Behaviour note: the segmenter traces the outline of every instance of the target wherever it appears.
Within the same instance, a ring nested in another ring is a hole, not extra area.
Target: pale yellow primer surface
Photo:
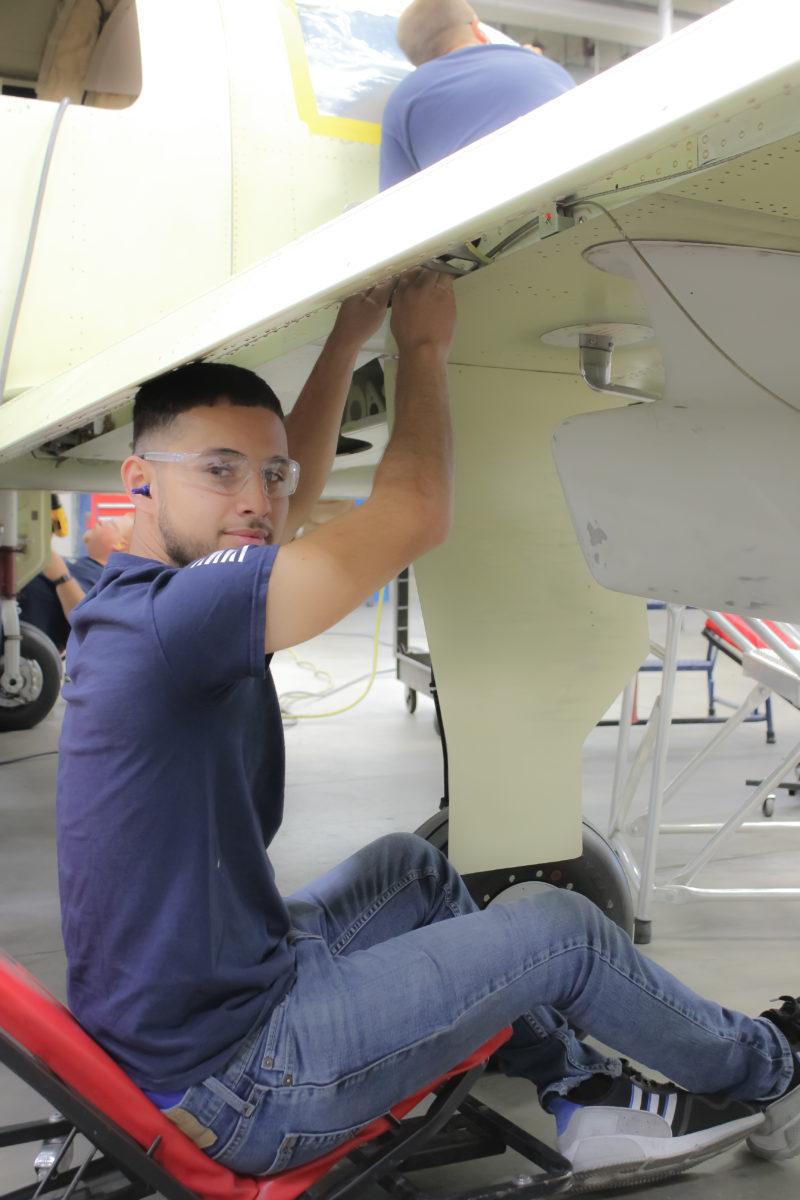
[[[231,237],[232,271],[239,271],[375,193],[378,185],[378,127],[367,122],[320,116],[313,93],[304,43],[294,4],[287,0],[241,0],[220,6],[230,73],[230,100],[233,215]]]
[[[447,542],[415,565],[450,757],[449,856],[460,871],[485,870],[581,854],[581,750],[582,742],[648,653],[645,601],[609,592],[592,581],[576,539],[552,460],[550,439],[553,427],[568,414],[613,406],[614,400],[590,393],[575,376],[453,365],[450,378],[457,452],[455,521]],[[387,363],[387,391],[393,396],[395,363]],[[492,420],[492,408],[501,403],[503,420]]]
[[[304,120],[297,108],[291,70],[309,72],[296,18],[291,64],[281,30],[281,15],[289,11],[281,0],[136,0],[142,75],[141,95],[121,112],[71,104],[58,131],[35,246],[11,356],[7,395],[16,395],[86,360],[333,217],[377,190],[376,127],[359,121]],[[0,334],[5,335],[17,290],[47,144],[57,111],[57,103],[0,96],[0,160],[13,187],[5,189],[0,227]]]
[[[196,0],[196,17],[189,0],[173,0],[168,4],[139,0],[137,11],[143,60],[142,96],[121,112],[73,105],[68,108],[57,137],[32,262],[11,356],[8,389],[11,395],[93,356],[100,350],[227,278],[230,272],[230,136],[228,64],[219,51],[223,32],[217,6],[208,0]],[[52,102],[0,98],[0,159],[15,187],[6,189],[0,246],[0,327],[4,335],[16,291],[46,145],[57,107]]]

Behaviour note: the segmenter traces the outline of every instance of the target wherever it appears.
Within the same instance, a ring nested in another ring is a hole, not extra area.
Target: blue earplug
[[[150,498],[150,485],[144,485],[144,486],[131,489],[132,494],[139,494]]]

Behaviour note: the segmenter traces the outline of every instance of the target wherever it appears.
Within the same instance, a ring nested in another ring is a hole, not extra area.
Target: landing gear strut
[[[47,636],[35,627],[19,620],[16,592],[16,555],[18,551],[17,493],[10,491],[0,491],[0,732],[32,728],[47,715],[58,697],[61,680],[61,660],[56,648]]]

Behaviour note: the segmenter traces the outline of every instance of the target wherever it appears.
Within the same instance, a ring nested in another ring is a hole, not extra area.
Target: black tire
[[[620,862],[610,844],[589,822],[583,821],[583,848],[581,856],[574,859],[473,873],[464,877],[473,899],[482,908],[500,898],[503,892],[524,883],[541,883],[573,890],[587,897],[631,937],[634,923],[633,904],[626,875]],[[418,828],[415,832],[447,855],[449,810],[443,809]]]
[[[406,691],[405,700],[407,710],[411,715],[416,711],[417,705],[417,694],[416,690],[407,687]]]
[[[62,675],[61,657],[52,641],[36,627],[26,622],[21,622],[21,670],[26,679],[25,692],[29,699],[21,699],[0,689],[0,732],[18,731],[32,728],[47,716],[58,698]],[[4,656],[0,654],[0,676],[4,668]]]

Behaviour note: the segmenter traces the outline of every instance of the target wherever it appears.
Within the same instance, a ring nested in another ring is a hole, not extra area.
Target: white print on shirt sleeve
[[[189,564],[190,569],[195,567],[219,563],[234,562],[242,562],[247,552],[251,547],[250,544],[245,544],[240,550],[232,549],[216,551],[210,555],[195,561]]]

